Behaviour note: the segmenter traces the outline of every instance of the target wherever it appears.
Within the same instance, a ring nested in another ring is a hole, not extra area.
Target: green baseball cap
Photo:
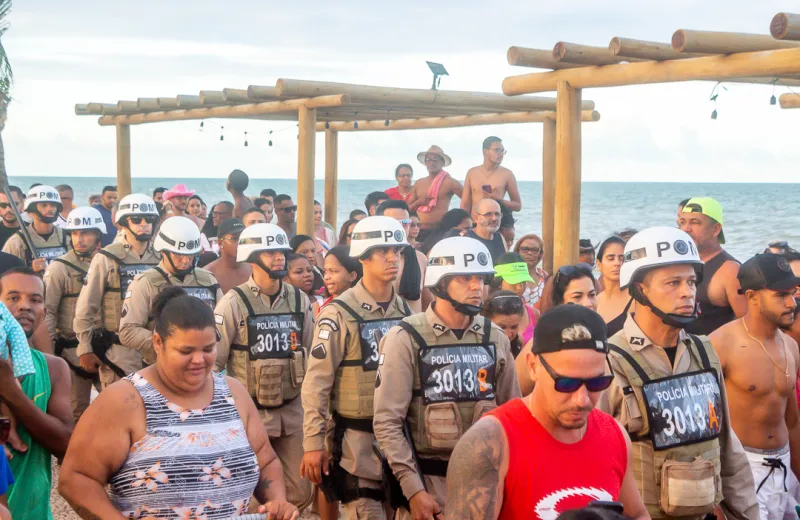
[[[683,213],[700,213],[707,216],[723,226],[723,212],[722,207],[716,199],[709,197],[694,197],[689,200],[683,209]],[[721,230],[718,239],[720,244],[725,244],[724,230]]]
[[[512,263],[504,264],[494,266],[496,276],[501,278],[506,282],[510,284],[516,284],[529,281],[533,283],[533,280],[529,273],[527,264],[524,262],[516,262]]]

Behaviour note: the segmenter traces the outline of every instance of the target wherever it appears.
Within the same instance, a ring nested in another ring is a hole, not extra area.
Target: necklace
[[[787,384],[790,380],[790,375],[788,369],[788,359],[786,354],[785,345],[783,338],[781,338],[781,345],[783,353],[785,368],[781,368],[779,364],[775,360],[768,352],[763,342],[754,337],[750,332],[744,319],[742,319],[743,326],[748,336],[759,344],[764,352],[770,359],[779,371],[784,372]]]

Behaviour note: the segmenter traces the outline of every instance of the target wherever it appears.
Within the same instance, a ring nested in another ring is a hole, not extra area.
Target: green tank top
[[[53,520],[50,504],[50,492],[52,483],[51,454],[44,447],[33,441],[30,434],[22,424],[18,422],[18,433],[21,439],[28,447],[28,451],[24,453],[14,452],[14,458],[8,461],[16,482],[10,488],[7,496],[10,510],[15,520]],[[36,374],[27,376],[21,382],[23,392],[41,411],[46,412],[51,392],[51,382],[46,358],[41,352],[31,349]]]

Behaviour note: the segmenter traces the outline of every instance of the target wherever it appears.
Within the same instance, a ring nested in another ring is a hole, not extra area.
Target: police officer
[[[118,336],[123,298],[135,276],[158,263],[158,257],[150,245],[154,226],[159,216],[156,206],[150,197],[140,194],[130,194],[120,201],[116,217],[120,230],[118,237],[113,243],[100,250],[93,259],[85,279],[85,287],[78,298],[74,323],[74,329],[79,341],[78,353],[81,367],[88,372],[99,372],[99,378],[103,388],[130,373],[142,368],[141,357],[138,353],[122,346]],[[101,324],[98,328],[95,322],[98,316]]]
[[[509,342],[502,330],[480,315],[485,279],[494,274],[490,253],[479,241],[466,237],[452,237],[440,241],[430,251],[425,283],[434,296],[434,302],[426,311],[405,319],[388,333],[381,344],[381,352],[374,399],[374,429],[377,440],[409,504],[407,508],[398,509],[396,519],[444,519],[445,499],[445,480],[450,454],[463,433],[486,412],[521,395]],[[404,430],[409,431],[411,439],[406,438]]]
[[[55,353],[65,359],[71,370],[73,415],[76,422],[89,404],[92,384],[100,391],[100,387],[97,373],[88,372],[81,367],[77,352],[78,340],[73,329],[73,324],[76,312],[76,304],[91,262],[99,247],[101,235],[106,233],[106,227],[102,216],[97,209],[89,207],[80,207],[71,211],[62,229],[71,235],[71,251],[55,259],[47,268],[44,275],[45,290],[45,320],[50,336],[55,340]],[[99,316],[95,315],[95,327],[100,325]]]
[[[200,239],[200,231],[192,220],[181,216],[174,216],[163,222],[153,242],[153,249],[162,256],[158,265],[141,273],[136,276],[125,294],[121,314],[119,336],[124,346],[139,353],[147,366],[155,363],[155,352],[153,348],[152,333],[154,323],[151,311],[154,300],[161,291],[170,286],[181,286],[187,293],[204,301],[213,309],[222,297],[222,292],[214,275],[204,269],[195,267],[199,254],[202,250]]]
[[[310,483],[300,478],[303,437],[302,432],[303,411],[299,395],[306,368],[307,350],[313,334],[313,315],[308,296],[297,288],[282,282],[286,272],[286,253],[291,251],[286,233],[274,224],[260,223],[244,229],[240,234],[236,260],[252,264],[252,274],[246,282],[235,287],[221,298],[215,310],[215,317],[220,338],[217,348],[216,370],[223,370],[246,386],[258,409],[272,446],[283,466],[288,501],[302,511],[311,503],[312,491]]]
[[[35,252],[31,252],[23,230],[19,230],[7,240],[1,251],[17,256],[38,273],[43,273],[48,263],[53,259],[67,253],[66,237],[63,231],[54,225],[63,207],[59,194],[55,188],[45,185],[39,185],[30,189],[25,200],[24,209],[31,218],[31,224],[25,224],[28,237],[32,241]]]
[[[743,448],[731,427],[726,392],[719,360],[708,338],[690,335],[683,329],[697,318],[696,307],[697,284],[701,281],[703,263],[690,236],[681,230],[667,227],[655,227],[638,232],[626,244],[620,282],[637,302],[637,312],[628,317],[622,329],[610,339],[610,359],[615,379],[597,406],[614,416],[628,432],[633,442],[634,472],[639,491],[652,518],[691,517],[699,518],[712,513],[719,504],[727,518],[756,520],[759,516],[753,480]]]
[[[393,284],[398,275],[403,249],[408,243],[401,224],[393,218],[382,216],[366,217],[355,225],[351,238],[350,255],[359,259],[363,268],[363,279],[321,310],[316,323],[306,379],[302,390],[304,411],[304,450],[302,474],[317,485],[321,483],[330,503],[335,498],[342,501],[347,519],[367,518],[384,519],[381,460],[373,453],[373,395],[379,359],[378,345],[380,338],[403,318],[411,314],[408,304],[394,292]],[[326,450],[328,409],[333,411],[335,426],[330,444]]]

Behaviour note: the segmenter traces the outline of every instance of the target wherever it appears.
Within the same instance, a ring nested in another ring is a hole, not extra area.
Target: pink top
[[[526,304],[525,308],[528,314],[529,322],[527,328],[523,331],[522,336],[522,344],[525,345],[533,338],[533,334],[536,321],[535,313],[532,307]]]

